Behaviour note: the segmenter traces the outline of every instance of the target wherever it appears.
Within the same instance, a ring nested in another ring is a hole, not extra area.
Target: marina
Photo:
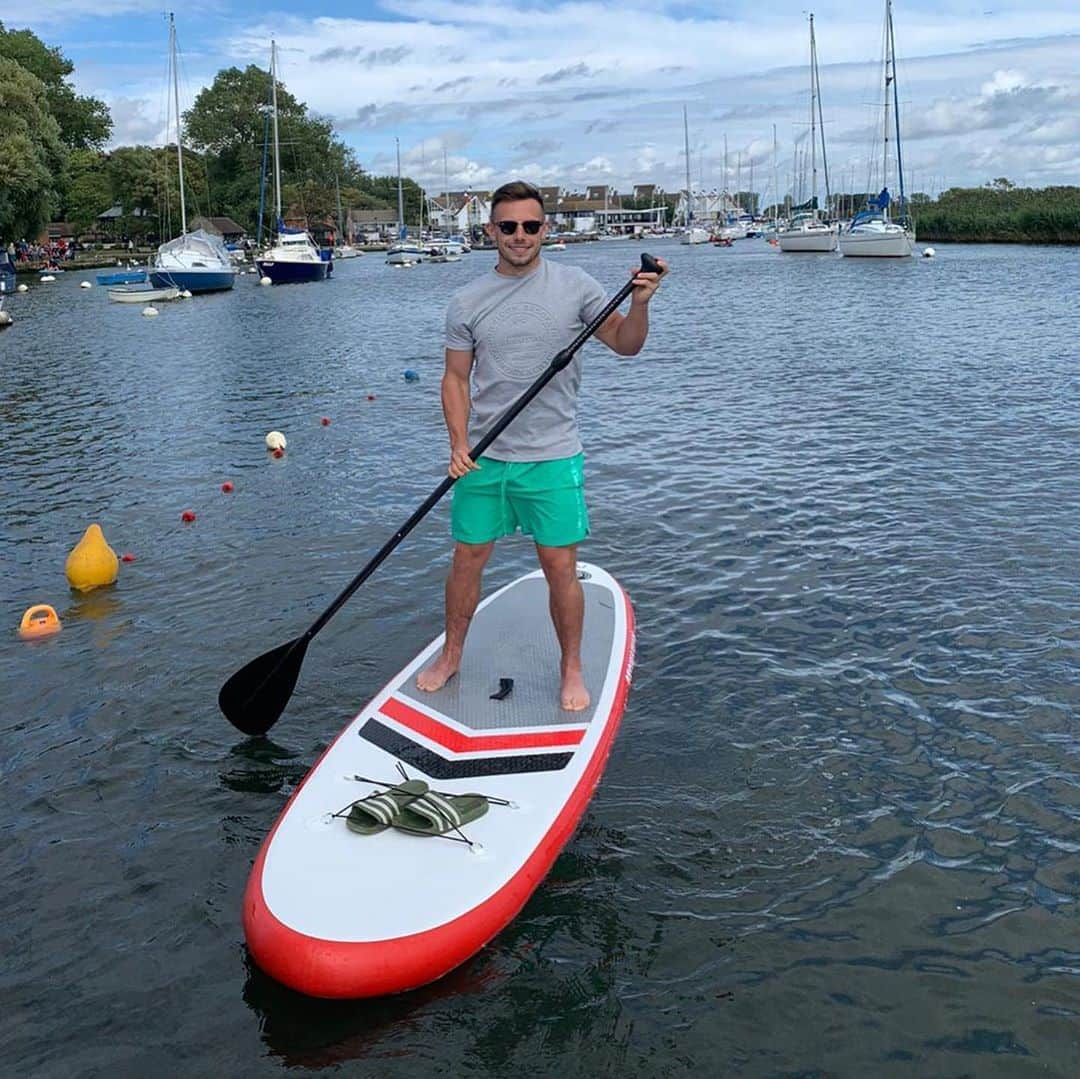
[[[236,666],[307,625],[444,475],[446,450],[439,395],[445,308],[452,291],[493,266],[486,250],[396,273],[378,256],[343,261],[325,283],[264,289],[247,273],[230,289],[164,305],[154,320],[108,298],[87,269],[3,298],[15,321],[0,337],[2,546],[9,584],[2,605],[10,633],[1,652],[7,828],[0,864],[8,888],[6,1066],[18,1075],[171,1074],[257,1076],[327,1068],[347,1074],[466,1075],[864,1074],[893,1065],[923,1074],[1070,1075],[1075,1061],[1077,645],[1074,568],[1080,561],[1074,253],[1063,247],[938,244],[935,259],[786,258],[763,239],[685,246],[670,236],[646,247],[670,264],[642,355],[619,361],[596,342],[585,346],[581,416],[592,532],[581,554],[619,579],[637,616],[635,677],[605,774],[575,834],[518,917],[448,977],[406,995],[358,1002],[312,1000],[273,981],[245,952],[240,902],[260,844],[307,772],[355,712],[440,631],[449,509],[435,509],[318,638],[287,710],[268,738],[245,739],[217,712],[217,690]],[[121,558],[116,584],[77,594],[64,579],[65,554],[95,521]],[[614,293],[647,245],[630,241],[572,244],[549,257],[581,266]],[[530,543],[501,542],[484,581],[491,592],[535,568]],[[19,616],[34,604],[52,604],[63,629],[39,640],[18,639]],[[905,334],[880,333],[882,295]]]

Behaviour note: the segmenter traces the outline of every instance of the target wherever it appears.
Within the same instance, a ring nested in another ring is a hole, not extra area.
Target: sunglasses
[[[519,225],[524,229],[525,233],[531,236],[537,235],[545,222],[540,220],[512,221],[504,221],[492,222],[504,236],[511,236],[515,234]]]

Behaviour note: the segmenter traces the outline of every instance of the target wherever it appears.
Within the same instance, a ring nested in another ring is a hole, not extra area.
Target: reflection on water
[[[11,630],[31,603],[52,602],[65,624],[57,637],[1,649],[3,766],[6,1000],[0,1023],[12,1072],[42,1076],[175,1073],[257,1076],[299,1068],[385,1075],[867,1074],[888,1065],[911,1074],[1072,1074],[1077,1020],[1077,677],[1076,565],[1080,564],[1080,431],[1073,302],[1080,271],[1071,251],[943,247],[938,258],[877,265],[784,257],[751,242],[723,251],[664,247],[673,271],[656,301],[647,353],[623,362],[587,345],[581,414],[593,529],[585,554],[618,575],[634,601],[639,635],[634,691],[609,767],[579,831],[520,915],[485,950],[437,984],[388,1001],[330,1002],[302,999],[249,967],[240,926],[240,899],[257,847],[311,764],[361,704],[440,630],[448,507],[439,506],[322,632],[271,740],[240,739],[215,708],[219,685],[246,661],[302,631],[440,481],[446,449],[439,404],[440,332],[449,291],[486,268],[488,256],[391,275],[376,258],[343,264],[325,286],[248,288],[169,307],[151,321],[71,282],[31,289],[0,343],[4,615]],[[76,597],[62,576],[65,554],[94,519],[117,549],[136,553],[113,588]],[[639,244],[574,247],[561,254],[616,289],[639,259]],[[528,543],[504,543],[491,565],[491,588],[533,567]],[[287,433],[287,457],[269,459],[262,439],[271,428]]]

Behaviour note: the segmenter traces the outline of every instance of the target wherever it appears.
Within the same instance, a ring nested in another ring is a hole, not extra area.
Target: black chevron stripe
[[[371,743],[436,779],[451,779],[557,770],[565,768],[574,753],[541,753],[455,760],[446,759],[373,718],[369,718],[358,733]]]

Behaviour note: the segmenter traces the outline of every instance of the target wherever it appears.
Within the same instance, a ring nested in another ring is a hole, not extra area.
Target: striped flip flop
[[[439,836],[458,829],[484,815],[488,809],[489,801],[484,795],[476,794],[452,795],[429,791],[404,806],[393,824],[394,829],[411,834],[425,836]]]
[[[393,786],[385,791],[371,794],[353,803],[345,817],[346,826],[352,831],[362,835],[372,835],[377,834],[396,824],[401,812],[416,799],[428,793],[428,785],[422,780],[407,780]]]

